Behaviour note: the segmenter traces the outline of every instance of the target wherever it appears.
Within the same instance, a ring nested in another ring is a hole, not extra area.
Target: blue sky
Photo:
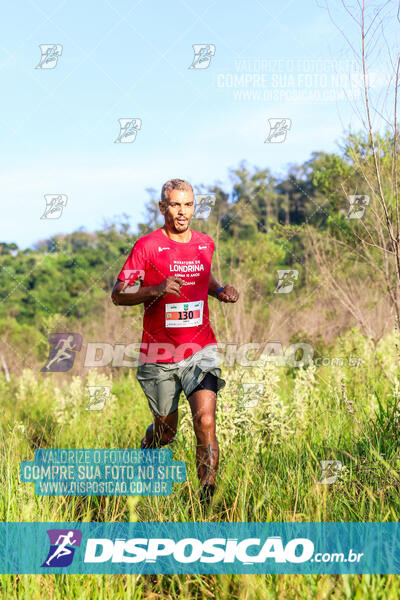
[[[3,8],[0,49],[0,73],[2,80],[0,101],[1,155],[1,202],[0,241],[16,241],[22,248],[55,233],[67,233],[83,226],[89,231],[101,227],[104,220],[127,212],[133,227],[143,218],[144,205],[148,198],[146,187],[159,189],[168,178],[182,177],[194,185],[220,183],[229,191],[228,169],[238,166],[241,160],[282,174],[288,164],[305,161],[314,150],[334,151],[345,127],[357,125],[357,116],[342,91],[343,84],[356,98],[360,88],[348,74],[357,70],[354,57],[324,8],[312,0],[250,0],[234,3],[225,0],[123,1],[112,0],[44,2],[39,0],[9,4]],[[290,118],[291,126],[284,143],[265,143],[269,118]],[[69,199],[60,219],[41,219],[45,205],[44,194],[66,194]],[[119,133],[119,118],[139,118],[143,122],[133,143],[114,143]],[[41,44],[62,44],[62,52],[54,69],[37,69]],[[207,69],[189,69],[194,56],[192,44],[214,44],[215,52]],[[344,30],[350,34],[351,25],[342,20]]]

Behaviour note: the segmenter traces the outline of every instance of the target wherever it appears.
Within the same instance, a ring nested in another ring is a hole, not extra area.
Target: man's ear
[[[161,201],[159,201],[159,208],[162,215],[165,215],[165,211],[166,207],[165,208],[165,203]]]

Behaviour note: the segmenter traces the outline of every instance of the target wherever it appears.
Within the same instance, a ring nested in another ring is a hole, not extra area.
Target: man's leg
[[[166,416],[160,416],[153,413],[154,417],[154,422],[147,428],[145,436],[141,442],[141,448],[149,449],[154,448],[158,448],[172,442],[176,434],[178,419],[178,410],[175,411]]]
[[[141,442],[141,448],[159,448],[173,441],[175,437],[178,423],[178,409],[179,399],[182,389],[179,380],[173,370],[168,373],[159,373],[159,367],[152,365],[147,365],[144,367],[139,367],[138,372],[138,380],[148,400],[149,407],[153,415],[154,421],[147,429],[144,437]]]
[[[196,464],[198,476],[202,487],[201,495],[207,503],[214,492],[215,486],[215,480],[218,468],[219,460],[219,447],[216,435],[215,410],[216,410],[216,392],[211,389],[199,389],[200,385],[188,398],[192,413],[194,429],[197,441],[196,458]],[[206,388],[208,383],[214,375],[207,375],[207,379],[203,384]]]

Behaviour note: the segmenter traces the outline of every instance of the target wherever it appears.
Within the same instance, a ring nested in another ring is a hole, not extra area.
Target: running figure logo
[[[47,531],[50,542],[50,548],[46,559],[40,567],[66,567],[71,564],[74,556],[75,549],[80,546],[82,537],[82,531],[75,529],[52,529]]]
[[[145,270],[137,270],[125,269],[123,270],[125,278],[124,285],[120,293],[136,293],[141,286],[144,279],[145,274]]]
[[[320,460],[321,472],[322,470],[320,479],[317,483],[324,484],[330,484],[335,483],[337,479],[342,468],[342,464],[340,460]]]
[[[110,386],[87,386],[89,397],[89,401],[85,409],[86,410],[103,410],[107,399],[110,398],[111,390]]]
[[[253,382],[251,383],[242,383],[241,386],[243,390],[243,396],[240,401],[240,406],[243,408],[252,408],[258,405],[260,399],[264,396],[265,386],[262,382]]]
[[[52,334],[48,337],[50,345],[49,357],[45,365],[42,367],[41,372],[61,372],[68,371],[73,365],[75,358],[75,352],[80,351],[82,344],[82,337],[80,334],[62,333],[55,334]]]
[[[39,69],[51,69],[55,68],[58,62],[58,58],[62,55],[63,46],[59,44],[40,44],[39,46],[41,53],[41,58],[39,64],[34,68]]]
[[[349,218],[361,219],[364,215],[366,207],[369,205],[369,195],[350,195],[349,198],[350,205],[348,213],[346,218],[351,219]]]
[[[142,120],[139,118],[119,118],[120,132],[117,138],[114,143],[131,143],[135,141],[138,130],[141,130]]]
[[[287,134],[291,127],[291,119],[285,118],[272,118],[268,120],[270,129],[269,133],[264,143],[281,143],[285,141]]]
[[[193,44],[192,47],[194,51],[194,57],[189,69],[205,69],[209,67],[212,58],[215,54],[216,48],[214,44]]]
[[[273,293],[290,293],[292,290],[295,282],[298,278],[298,270],[292,270],[278,270],[278,276],[279,280],[276,288]]]
[[[216,193],[210,193],[208,194],[195,194],[195,208],[193,218],[196,218],[200,219],[207,220],[216,201]]]
[[[43,214],[40,219],[57,219],[61,216],[63,209],[67,203],[67,195],[63,194],[45,194],[44,199],[45,197],[46,206]]]

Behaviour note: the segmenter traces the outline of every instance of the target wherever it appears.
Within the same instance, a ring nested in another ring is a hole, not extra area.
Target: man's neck
[[[192,236],[192,233],[190,229],[188,229],[184,232],[180,233],[172,231],[169,229],[164,225],[161,229],[164,235],[170,239],[177,242],[186,243],[190,241]]]

